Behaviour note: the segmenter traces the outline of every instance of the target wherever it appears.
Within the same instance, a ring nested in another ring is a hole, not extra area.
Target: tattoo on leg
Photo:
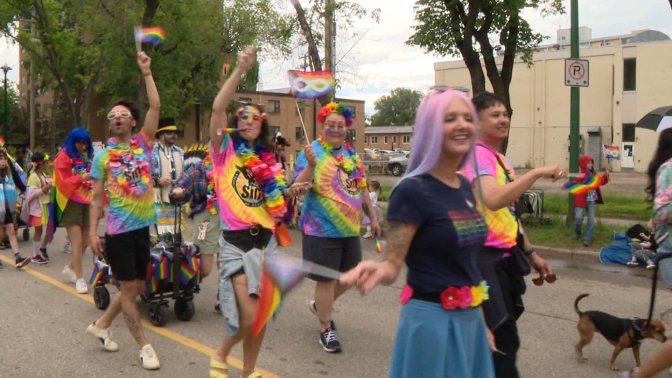
[[[131,316],[128,315],[124,313],[123,315],[129,330],[136,341],[136,342],[141,343],[143,338],[143,332],[141,324],[135,319]]]

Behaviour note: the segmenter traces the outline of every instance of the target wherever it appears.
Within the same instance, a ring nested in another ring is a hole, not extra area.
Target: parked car
[[[406,170],[408,166],[408,162],[410,157],[410,152],[405,152],[398,156],[392,157],[388,160],[388,164],[386,168],[388,172],[395,176],[399,176],[403,174]]]

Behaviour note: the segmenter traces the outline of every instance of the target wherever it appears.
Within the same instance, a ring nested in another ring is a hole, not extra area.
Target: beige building
[[[582,27],[580,57],[589,61],[589,86],[580,89],[581,103],[580,120],[581,154],[591,154],[604,169],[607,162],[601,152],[601,144],[618,145],[621,149],[621,161],[614,161],[613,170],[632,169],[638,172],[645,172],[657,144],[657,133],[633,127],[639,119],[654,108],[672,104],[672,43],[667,36],[659,32],[648,30],[635,32],[625,35],[602,38],[590,38],[590,29]],[[507,156],[516,167],[535,167],[551,164],[569,165],[570,87],[565,86],[565,59],[569,58],[568,30],[559,30],[557,44],[540,47],[533,57],[534,64],[529,67],[519,59],[515,63],[510,91],[513,116]],[[462,60],[434,63],[436,85],[470,86],[470,77]]]

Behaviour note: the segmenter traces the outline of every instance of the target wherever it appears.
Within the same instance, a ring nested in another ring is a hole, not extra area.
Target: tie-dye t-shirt
[[[414,224],[418,229],[411,242],[406,259],[408,270],[407,282],[415,291],[425,293],[438,293],[451,286],[475,286],[480,284],[482,277],[476,261],[476,256],[483,246],[487,233],[487,229],[483,218],[476,208],[476,203],[469,183],[464,177],[460,177],[460,188],[452,188],[428,174],[402,179],[391,194],[387,217],[388,221]]]
[[[665,230],[672,225],[672,159],[668,159],[658,168],[656,178],[655,194],[653,206],[653,219],[657,230]],[[656,237],[660,236],[658,232]]]
[[[362,194],[355,181],[338,165],[334,156],[341,153],[344,159],[352,159],[345,148],[335,149],[330,153],[326,151],[318,141],[313,141],[311,144],[315,152],[316,158],[316,165],[313,178],[313,186],[306,195],[302,209],[300,224],[303,233],[312,236],[336,238],[359,236],[362,211]],[[307,161],[302,151],[297,158],[293,180],[307,167]]]
[[[117,143],[112,137],[108,142],[108,146],[96,154],[92,164],[91,177],[95,180],[102,180],[106,186],[109,203],[109,211],[106,224],[106,234],[114,235],[139,229],[150,226],[156,222],[154,204],[151,175],[151,156],[152,146],[148,144],[144,129],[141,132],[132,137],[130,143]]]
[[[243,165],[240,159],[235,152],[233,140],[226,134],[220,147],[216,148],[211,145],[211,157],[214,168],[214,176],[216,195],[219,207],[221,226],[222,230],[244,230],[256,225],[269,229],[275,229],[275,222],[264,205],[264,195],[261,189],[251,174]]]
[[[502,249],[509,249],[515,245],[518,228],[513,207],[505,207],[493,212],[485,206],[480,206],[483,210],[489,232],[485,245],[490,247]],[[473,159],[469,159],[462,172],[467,179],[472,182],[478,176],[489,176],[494,177],[498,185],[505,185],[508,181],[504,170],[497,161],[497,155],[509,171],[512,178],[515,178],[514,171],[506,157],[495,150],[479,142],[476,146],[475,152],[477,168],[474,165]],[[473,190],[478,191],[478,186]]]

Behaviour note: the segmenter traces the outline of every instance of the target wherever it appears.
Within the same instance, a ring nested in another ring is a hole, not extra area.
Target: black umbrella
[[[638,127],[647,129],[659,132],[672,127],[672,106],[665,106],[653,110],[648,113],[639,120],[635,126]]]

